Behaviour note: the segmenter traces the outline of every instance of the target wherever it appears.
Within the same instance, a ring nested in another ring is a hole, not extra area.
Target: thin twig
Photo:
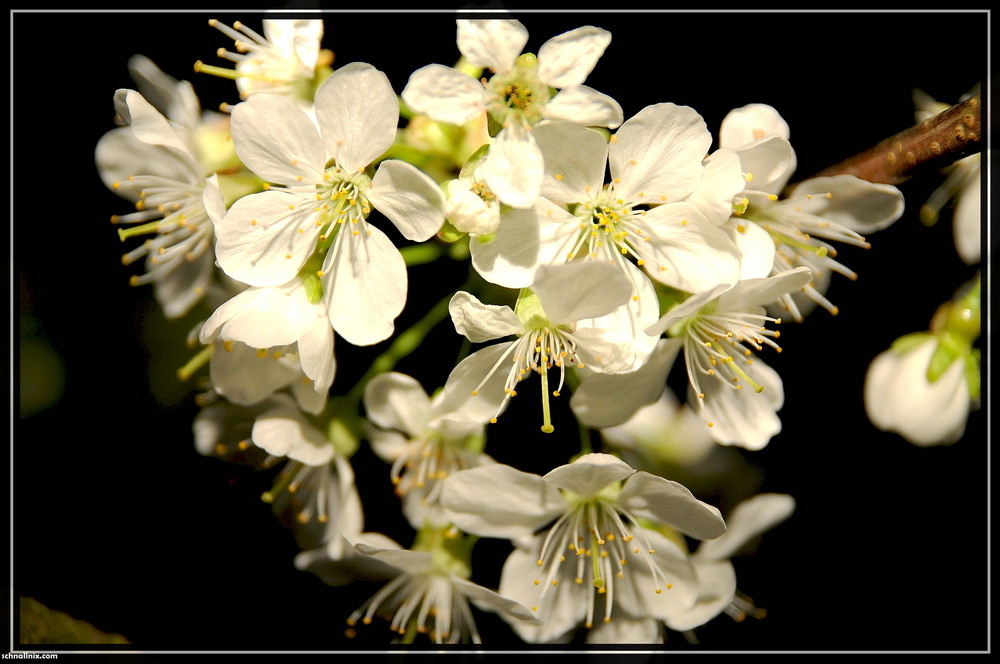
[[[982,150],[980,141],[981,103],[980,94],[976,94],[951,108],[881,142],[872,148],[825,169],[812,177],[817,177],[849,174],[874,183],[898,184],[909,178],[917,168],[935,163],[946,165],[959,158]]]

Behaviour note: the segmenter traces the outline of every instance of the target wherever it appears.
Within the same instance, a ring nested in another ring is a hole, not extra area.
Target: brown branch
[[[812,177],[817,177],[849,174],[874,183],[898,184],[910,177],[915,169],[937,162],[944,165],[956,159],[981,150],[980,139],[980,93],[920,123],[881,142],[872,148],[825,169]]]

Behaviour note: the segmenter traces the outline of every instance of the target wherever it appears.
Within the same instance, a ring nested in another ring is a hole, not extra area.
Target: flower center
[[[238,81],[242,84],[242,97],[259,92],[265,92],[311,100],[317,71],[306,65],[293,54],[283,53],[263,36],[238,21],[230,27],[212,18],[208,24],[234,40],[235,53],[221,48],[217,50],[217,56],[235,63],[235,69],[227,69],[204,64],[199,60],[195,65],[195,71]],[[332,62],[332,53],[320,50],[316,65],[317,69],[329,66]]]
[[[853,281],[857,279],[856,273],[835,259],[838,250],[829,241],[836,241],[864,248],[871,247],[864,237],[844,226],[803,211],[800,204],[804,201],[822,197],[833,198],[830,192],[823,194],[808,194],[798,199],[779,200],[774,194],[767,197],[774,205],[751,204],[738,216],[756,223],[768,233],[775,242],[776,250],[771,275],[802,266],[809,267],[815,276],[827,270],[841,274]],[[801,292],[835,316],[840,310],[810,283]],[[790,294],[785,294],[778,300],[795,320],[801,322],[802,315]]]
[[[579,234],[567,256],[568,261],[583,253],[591,258],[605,257],[611,262],[622,264],[630,257],[634,258],[638,266],[645,266],[648,257],[644,245],[651,242],[643,228],[642,218],[646,213],[646,209],[636,209],[639,204],[616,196],[613,184],[608,184],[590,200],[580,203],[574,212],[579,220]]]
[[[371,185],[371,179],[363,173],[349,173],[335,164],[324,172],[323,181],[317,185],[316,197],[319,202],[319,215],[315,224],[323,229],[320,235],[319,249],[323,251],[329,247],[334,237],[338,237],[340,227],[346,224],[351,230],[351,234],[357,236],[365,229],[365,221],[370,214],[372,209],[367,198],[366,193]]]
[[[761,351],[766,344],[781,353],[781,347],[773,340],[780,336],[780,331],[768,329],[765,325],[769,322],[780,324],[781,319],[747,312],[713,313],[710,307],[669,330],[670,336],[683,337],[685,361],[690,381],[700,399],[705,397],[698,377],[703,375],[716,378],[732,389],[743,389],[742,381],[750,385],[755,392],[761,392],[765,387],[757,383],[739,364],[749,366],[752,362],[753,351]]]
[[[574,365],[581,369],[586,365],[577,357],[577,342],[570,330],[554,327],[545,327],[529,329],[523,336],[511,344],[494,366],[473,392],[474,396],[498,369],[506,358],[510,358],[511,364],[504,387],[505,396],[497,412],[501,412],[512,397],[517,396],[516,385],[534,372],[541,376],[541,389],[543,416],[543,423],[541,430],[546,433],[551,433],[555,430],[551,422],[549,372],[554,366],[560,370],[559,384],[550,394],[556,397],[560,395],[565,378],[566,366]],[[496,423],[496,415],[489,421]]]
[[[426,505],[435,504],[440,496],[443,480],[456,472],[478,466],[477,453],[463,447],[464,441],[455,441],[447,439],[437,432],[431,432],[423,439],[412,440],[405,449],[393,462],[390,474],[397,495],[402,496],[415,490],[424,494],[420,502]]]
[[[111,221],[116,224],[136,224],[118,231],[121,241],[136,236],[156,233],[157,237],[147,240],[143,244],[122,256],[122,264],[129,265],[145,256],[148,273],[131,276],[130,283],[135,286],[147,284],[162,278],[178,267],[196,260],[211,246],[214,231],[203,202],[204,181],[200,187],[191,183],[153,175],[138,175],[128,177],[129,183],[141,187],[136,204],[136,212],[125,215],[113,215]],[[116,182],[114,188],[120,188]]]
[[[318,523],[326,523],[329,519],[328,507],[330,498],[329,489],[333,481],[331,465],[327,463],[317,466],[310,466],[295,460],[289,460],[277,476],[271,489],[261,494],[261,500],[271,505],[276,513],[289,513],[299,524],[306,524],[315,518]]]
[[[575,506],[561,516],[549,530],[544,540],[537,564],[543,574],[532,582],[542,588],[542,600],[550,589],[558,586],[560,573],[570,569],[574,583],[581,584],[589,577],[589,599],[585,626],[592,627],[594,608],[598,594],[605,595],[604,622],[610,622],[613,606],[616,581],[624,578],[627,565],[641,558],[646,563],[654,581],[654,592],[661,595],[663,587],[672,588],[664,572],[652,557],[655,551],[643,535],[643,529],[635,517],[601,495],[585,500],[569,493],[568,498]],[[637,533],[642,545],[633,542],[636,538],[632,533]],[[574,554],[573,560],[569,560],[567,550]]]
[[[516,121],[527,128],[542,120],[542,110],[550,97],[548,87],[537,77],[537,70],[533,63],[533,59],[527,59],[523,54],[510,72],[495,75],[485,84],[490,96],[487,109],[491,117],[503,126]]]

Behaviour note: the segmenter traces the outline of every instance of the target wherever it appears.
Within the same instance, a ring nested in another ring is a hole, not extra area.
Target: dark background
[[[216,13],[17,13],[12,16],[12,241],[18,286],[19,340],[16,344],[22,394],[48,394],[52,405],[13,419],[12,583],[15,592],[125,637],[145,650],[327,650],[386,647],[390,636],[378,622],[346,641],[343,620],[379,587],[368,583],[335,590],[292,566],[296,542],[258,498],[274,475],[199,456],[192,442],[193,389],[174,380],[171,372],[188,358],[182,339],[196,321],[164,322],[146,288],[131,288],[119,257],[126,249],[107,220],[130,206],[104,188],[93,164],[94,145],[113,125],[113,92],[132,85],[125,64],[132,53],[146,54],[173,76],[193,81],[205,109],[238,100],[232,82],[193,72],[194,60],[223,65],[214,52],[233,43],[206,23],[210,17],[260,28],[259,15]],[[948,211],[934,228],[921,226],[915,212],[941,178],[928,172],[901,185],[908,211],[892,228],[870,236],[871,250],[843,249],[840,260],[861,274],[856,283],[836,277],[828,295],[841,309],[838,318],[819,310],[799,326],[783,325],[784,355],[764,354],[785,380],[784,430],[760,453],[731,452],[755,470],[756,485],[735,490],[788,492],[798,500],[795,516],[766,535],[756,555],[735,560],[739,588],[769,612],[765,620],[736,623],[723,615],[698,632],[704,649],[729,650],[985,650],[987,643],[987,502],[990,477],[985,408],[971,415],[966,436],[953,446],[921,449],[870,426],[864,414],[861,388],[868,361],[904,333],[926,329],[934,309],[975,273],[954,252]],[[646,105],[666,101],[695,107],[714,133],[728,110],[753,102],[771,103],[788,121],[802,179],[913,124],[912,88],[952,103],[986,75],[986,13],[631,13],[619,11],[518,15],[530,33],[529,52],[554,35],[587,23],[607,28],[614,39],[586,84],[619,100],[628,119]],[[324,46],[336,51],[336,65],[365,60],[386,71],[398,93],[413,70],[433,62],[451,64],[458,56],[451,14],[327,14]],[[490,432],[486,452],[521,469],[544,473],[577,451],[574,435],[537,435],[535,402],[516,403]],[[378,504],[393,500],[384,466],[364,446],[354,459],[371,530],[381,530],[408,546],[412,531]],[[409,302],[396,327],[402,329],[464,280],[464,266],[411,268]],[[430,385],[444,379],[458,345],[447,323],[437,330],[443,362],[410,359],[398,366]],[[347,389],[384,345],[360,350],[338,339],[338,389]],[[484,540],[476,548],[476,580],[495,589],[507,543]],[[476,614],[487,647],[517,647],[505,624],[493,615]],[[735,494],[700,494],[726,511]],[[688,648],[682,636],[670,633],[668,647]]]

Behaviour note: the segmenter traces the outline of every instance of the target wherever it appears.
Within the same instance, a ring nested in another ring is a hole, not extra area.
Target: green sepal
[[[488,244],[492,242],[495,238],[495,233],[491,233],[487,234],[483,234],[477,237],[476,236],[476,241],[480,244]]]
[[[980,353],[978,349],[972,349],[974,350],[965,357],[965,377],[969,392],[970,400],[979,400],[981,392],[980,359]]]
[[[245,196],[264,191],[264,181],[255,175],[244,170],[234,173],[218,173],[218,183],[227,209],[231,207],[236,201]]]
[[[340,456],[347,458],[353,456],[360,446],[360,442],[364,435],[363,419],[360,414],[357,401],[350,397],[337,397],[328,399],[321,418],[325,419],[325,435]]]
[[[514,308],[516,314],[521,322],[524,329],[528,330],[544,328],[550,324],[541,305],[540,300],[536,294],[528,288],[523,288],[520,292]]]
[[[438,236],[446,243],[451,243],[456,242],[464,237],[466,233],[458,230],[451,222],[446,220],[438,232]]]
[[[689,298],[690,294],[684,291],[654,281],[654,289],[657,295],[661,317],[675,307]]]
[[[474,171],[486,157],[489,151],[490,144],[484,144],[477,149],[466,161],[462,167],[459,174],[459,179],[472,179],[474,176]]]
[[[908,334],[901,337],[892,342],[890,349],[895,353],[900,354],[905,353],[925,342],[934,335],[926,331]]]
[[[298,276],[305,290],[308,301],[312,304],[318,304],[322,299],[324,293],[322,283],[318,275],[322,267],[323,257],[322,253],[316,252],[309,258],[305,264],[299,271]]]
[[[938,380],[949,368],[955,362],[967,356],[971,350],[966,342],[958,336],[945,329],[938,337],[938,342],[928,366],[927,375],[928,381],[932,383]]]
[[[411,550],[430,552],[432,556],[432,567],[435,573],[446,575],[452,575],[466,579],[470,578],[472,569],[471,560],[471,552],[473,547],[478,540],[477,536],[464,534],[451,526],[441,527],[426,525],[418,531]]]
[[[488,124],[487,128],[488,134],[491,138],[495,138],[503,128],[503,124],[495,119],[492,114],[488,114]]]

